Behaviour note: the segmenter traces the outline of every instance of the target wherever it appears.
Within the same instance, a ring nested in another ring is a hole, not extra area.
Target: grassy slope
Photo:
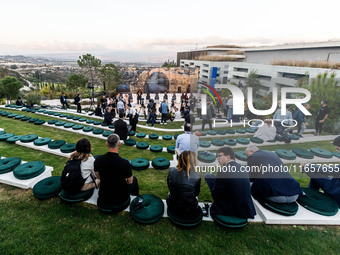
[[[210,222],[203,222],[199,227],[189,230],[185,230],[175,227],[165,218],[150,226],[144,226],[133,222],[128,213],[109,216],[99,213],[95,206],[83,204],[69,206],[62,203],[56,198],[46,201],[37,201],[32,195],[31,189],[26,191],[0,184],[0,254],[54,254],[59,253],[76,254],[83,253],[98,254],[102,253],[157,254],[161,253],[208,254],[234,253],[247,254],[271,254],[285,251],[288,254],[311,254],[315,253],[336,254],[340,249],[339,239],[340,235],[340,227],[318,227],[270,226],[262,224],[250,224],[244,229],[235,231],[223,229]],[[32,133],[57,139],[63,139],[69,142],[76,142],[81,136],[76,134],[7,118],[0,117],[0,127],[16,134],[25,134]],[[54,167],[53,175],[60,175],[67,158],[60,157],[11,144],[0,142],[0,153],[6,157],[19,155],[24,160],[43,160],[46,164]],[[168,191],[166,183],[167,171],[148,170],[134,173],[139,180],[141,193],[152,193],[164,199]],[[152,159],[157,155],[167,156],[170,160],[171,155],[167,153],[153,153],[149,151],[142,151],[121,145],[121,155],[130,159],[140,156]],[[103,139],[89,138],[93,147],[94,154],[99,154],[107,152]],[[199,200],[212,199],[203,179]],[[152,140],[148,139],[149,144],[173,145],[175,141]],[[331,142],[318,142],[317,147],[333,150]],[[308,180],[302,176],[299,180],[302,185],[307,185]],[[316,143],[298,146],[310,148]],[[276,146],[268,146],[264,149],[274,150]],[[289,149],[294,145],[284,145],[284,148]]]

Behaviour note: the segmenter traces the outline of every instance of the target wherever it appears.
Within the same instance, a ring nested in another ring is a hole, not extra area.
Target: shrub
[[[26,95],[26,100],[28,104],[32,106],[32,105],[37,104],[39,105],[41,101],[41,95],[40,93],[32,92],[31,92]]]

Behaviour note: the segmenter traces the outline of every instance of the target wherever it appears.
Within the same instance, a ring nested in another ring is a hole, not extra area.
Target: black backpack
[[[69,160],[66,164],[62,173],[61,178],[61,184],[62,188],[68,192],[72,193],[76,193],[80,191],[84,184],[86,180],[87,179],[82,178],[80,164],[81,166],[81,160]]]
[[[291,141],[291,139],[289,133],[285,130],[282,130],[278,131],[275,137],[275,138],[277,141],[281,141],[286,143],[290,143]]]

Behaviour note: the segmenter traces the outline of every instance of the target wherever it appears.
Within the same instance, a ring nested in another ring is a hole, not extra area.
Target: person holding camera
[[[189,215],[194,214],[198,207],[199,207],[197,197],[200,192],[201,178],[200,174],[195,171],[197,163],[197,158],[195,153],[191,151],[184,151],[179,155],[178,162],[176,168],[170,168],[169,173],[167,179],[167,184],[170,192],[167,196],[166,201],[168,208],[168,210],[175,214],[184,215]]]
[[[232,148],[225,146],[226,147],[219,148],[217,152],[217,161],[223,168],[215,176],[210,173],[206,173],[204,176],[206,182],[208,186],[214,201],[211,207],[210,212],[213,217],[217,215],[223,215],[237,217],[245,219],[250,218],[254,218],[256,211],[251,196],[251,189],[249,175],[246,171],[241,171],[241,165],[235,162],[235,154]]]
[[[79,92],[74,99],[74,103],[77,107],[77,113],[81,113],[81,109],[82,111],[81,106],[80,100],[81,101]]]
[[[142,96],[143,93],[141,89],[140,88],[137,92],[137,104],[141,104]]]

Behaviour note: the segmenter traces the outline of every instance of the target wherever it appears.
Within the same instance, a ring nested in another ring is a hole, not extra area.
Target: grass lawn
[[[340,250],[340,227],[322,226],[296,226],[270,225],[251,223],[243,229],[237,230],[230,230],[224,229],[211,222],[204,222],[195,229],[180,229],[171,224],[168,219],[164,218],[152,225],[141,225],[134,222],[129,214],[125,212],[110,216],[100,213],[95,206],[83,203],[75,205],[66,205],[56,198],[45,201],[39,201],[34,198],[31,190],[24,190],[0,184],[0,254],[161,254],[266,254],[284,253],[289,254],[337,254]],[[30,123],[4,117],[0,117],[0,127],[4,128],[6,132],[10,132],[20,135],[33,134],[54,139],[62,139],[68,142],[75,142],[84,136],[73,133],[44,126],[37,126]],[[47,165],[54,167],[53,175],[60,175],[68,159],[0,141],[0,154],[5,157],[18,156],[27,161],[41,160]],[[163,171],[151,169],[132,173],[138,178],[141,194],[152,193],[164,200],[168,192],[166,181],[168,170]],[[150,160],[158,156],[162,156],[171,159],[172,155],[168,153],[155,153],[121,145],[120,152],[121,156],[131,159],[138,157],[143,157]],[[91,142],[94,155],[106,153],[105,141],[97,138],[87,137]],[[318,147],[334,151],[331,141],[311,143],[297,146],[303,148]],[[146,141],[150,144],[159,144],[163,146],[174,145],[175,141],[132,138],[141,141]],[[203,178],[199,200],[211,199],[210,193]],[[297,180],[305,187],[308,183],[308,179],[303,176],[296,175]],[[22,113],[28,116],[34,116],[45,120],[54,119],[48,116],[42,116],[30,113]],[[290,149],[298,145],[284,144],[280,148]],[[263,146],[267,150],[275,150],[279,146]],[[158,131],[154,133],[163,134]]]

